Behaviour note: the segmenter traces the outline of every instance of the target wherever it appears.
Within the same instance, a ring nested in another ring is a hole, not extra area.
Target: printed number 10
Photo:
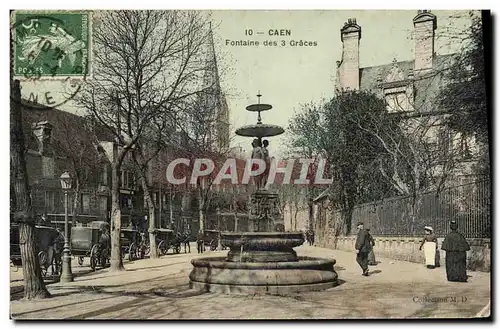
[[[249,35],[249,36],[253,35],[253,30],[251,29],[245,29],[245,35]]]

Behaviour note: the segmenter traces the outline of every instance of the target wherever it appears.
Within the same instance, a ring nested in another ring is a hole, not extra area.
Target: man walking
[[[368,231],[364,227],[364,222],[358,222],[357,225],[358,232],[356,241],[355,246],[357,255],[356,260],[360,266],[363,272],[362,275],[365,276],[369,276],[368,269],[368,255],[371,248],[371,244],[369,239],[369,235]]]

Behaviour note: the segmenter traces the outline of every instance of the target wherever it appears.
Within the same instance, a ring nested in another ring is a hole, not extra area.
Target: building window
[[[85,193],[82,193],[81,198],[81,204],[82,214],[89,214],[90,210],[90,195]]]
[[[108,181],[107,174],[107,167],[103,167],[102,170],[99,171],[98,180],[98,184],[102,186],[107,186],[107,179]]]
[[[158,192],[153,192],[152,194],[153,200],[153,204],[156,209],[158,206]]]
[[[440,138],[441,132],[440,127],[436,125],[431,125],[428,129],[425,134],[425,140],[429,151],[435,152],[440,150]]]
[[[48,157],[42,156],[42,170],[43,178],[54,178],[55,173],[54,175],[55,169],[54,160],[52,157]]]
[[[100,213],[102,214],[106,214],[107,210],[107,197],[105,196],[100,196],[100,200],[99,205]]]
[[[133,172],[127,170],[123,170],[121,173],[121,188],[128,189],[135,189],[136,181],[135,182],[135,177]]]
[[[473,154],[474,144],[474,138],[458,133],[455,137],[453,142],[455,150],[462,159],[468,159],[472,158]]]
[[[44,201],[45,211],[48,213],[52,213],[55,211],[56,201],[55,203],[56,197],[56,192],[54,191],[45,191],[45,203]]]
[[[408,97],[405,91],[396,91],[394,92],[390,91],[385,94],[385,99],[387,106],[387,111],[390,113],[406,112],[413,111]]]
[[[446,157],[448,156],[452,147],[452,137],[450,131],[445,127],[441,127],[438,132],[438,143],[439,151],[441,156]]]

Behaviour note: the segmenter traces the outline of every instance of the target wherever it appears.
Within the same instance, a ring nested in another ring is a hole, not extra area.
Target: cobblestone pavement
[[[424,265],[380,258],[378,265],[370,267],[371,275],[367,277],[361,276],[361,271],[355,260],[355,253],[306,246],[302,246],[295,249],[299,255],[337,259],[335,267],[340,279],[340,285],[325,291],[282,296],[260,295],[226,295],[193,291],[188,288],[188,275],[192,267],[189,260],[200,257],[192,247],[190,254],[167,255],[159,259],[147,259],[124,263],[126,271],[114,273],[106,269],[93,272],[74,263],[75,282],[67,284],[54,283],[47,285],[54,298],[36,301],[19,300],[19,292],[11,295],[11,316],[15,319],[239,319],[372,318],[473,317],[482,311],[481,316],[489,316],[484,311],[490,300],[490,273],[469,272],[469,281],[465,283],[447,282],[444,267],[428,270]],[[11,291],[22,287],[22,273],[11,270]],[[204,252],[203,257],[224,256],[227,251]]]

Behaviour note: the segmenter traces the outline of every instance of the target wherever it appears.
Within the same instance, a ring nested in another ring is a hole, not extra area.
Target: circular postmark
[[[90,43],[90,12],[73,12],[65,11],[43,12],[34,11],[30,12],[20,11],[12,11],[11,16],[11,66],[13,78],[20,81],[21,89],[21,96],[12,93],[13,100],[21,103],[25,107],[37,109],[51,109],[60,107],[75,97],[81,89],[89,74]]]

